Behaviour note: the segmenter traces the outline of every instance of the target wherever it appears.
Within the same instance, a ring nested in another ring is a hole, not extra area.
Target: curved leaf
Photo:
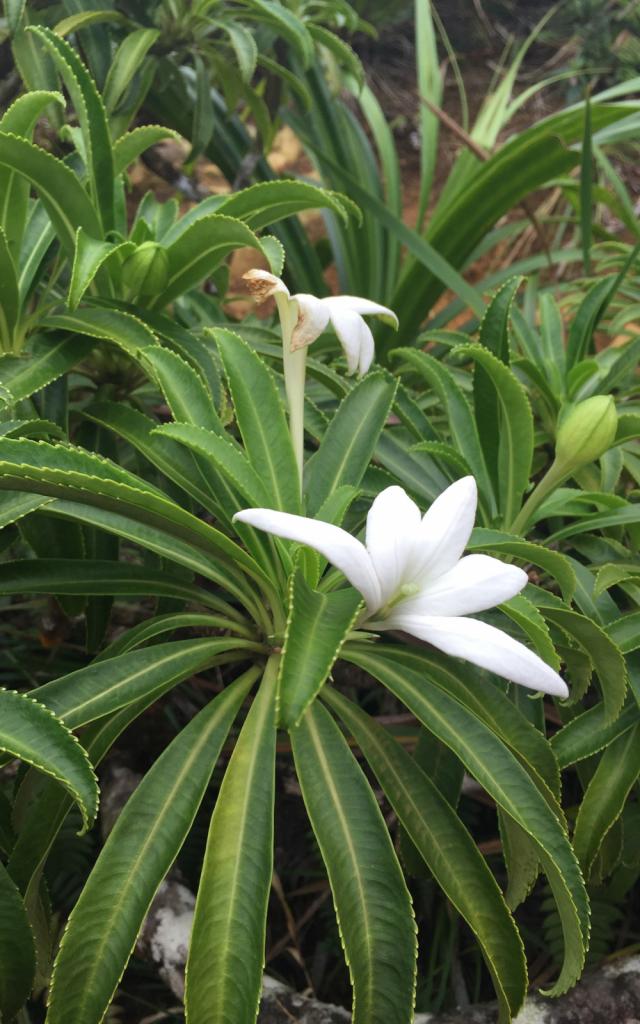
[[[69,792],[81,810],[85,832],[95,820],[98,804],[98,791],[97,782],[86,753],[75,737],[51,710],[30,696],[2,689],[0,693],[0,749],[18,758],[59,782]]]
[[[36,966],[36,954],[33,936],[25,908],[19,892],[3,865],[0,861],[0,1018],[9,1022],[13,1019],[29,996],[33,984]]]
[[[81,227],[91,236],[100,237],[102,229],[94,207],[76,175],[62,162],[41,148],[13,134],[0,131],[0,165],[15,171],[31,182],[45,206],[62,244],[69,256],[73,254],[77,229]]]
[[[48,1024],[73,1020],[75,1024],[99,1024],[109,1006],[130,955],[152,898],[180,849],[193,822],[231,724],[258,673],[252,669],[209,703],[177,736],[158,759],[127,802],[105,844],[67,924],[56,961],[49,996]]]
[[[337,487],[344,485],[358,486],[370,461],[392,406],[395,392],[395,381],[381,373],[370,373],[359,382],[343,400],[331,421],[319,449],[309,460],[305,468],[305,487],[309,511],[313,515]]]
[[[255,1024],[261,990],[267,907],[272,875],[276,734],[275,688],[277,665],[272,659],[267,666],[260,688],[245,722],[225,774],[212,817],[197,898],[185,983],[185,1011],[188,1024]]]
[[[577,861],[569,843],[560,806],[553,807],[551,793],[543,794],[511,752],[487,725],[438,687],[424,685],[429,670],[420,672],[405,664],[397,647],[349,647],[343,649],[343,657],[367,671],[381,682],[412,711],[425,727],[455,752],[470,772],[513,820],[529,835],[535,844],[544,870],[548,878],[560,913],[565,944],[564,962],[559,978],[549,991],[556,996],[575,983],[582,970],[589,936],[589,903]]]
[[[168,642],[97,662],[45,684],[34,691],[38,700],[74,729],[151,695],[158,697],[180,682],[214,664],[220,655],[243,651],[255,646],[248,641],[230,637]]]
[[[508,1020],[520,1007],[527,989],[527,974],[522,941],[497,884],[473,839],[449,803],[414,760],[386,730],[335,690],[327,686],[321,697],[342,718],[377,777],[378,781],[412,841],[450,901],[466,920],[480,943],[500,999],[503,1018]]]
[[[316,701],[308,707],[299,725],[290,733],[296,769],[306,807],[329,875],[341,937],[353,987],[353,1024],[406,1024],[412,1018],[415,995],[416,946],[415,927],[410,897],[385,823],[372,790],[340,731],[327,711]]]

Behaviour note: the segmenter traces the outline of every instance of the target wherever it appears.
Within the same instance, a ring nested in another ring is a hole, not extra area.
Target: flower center
[[[416,596],[420,591],[420,587],[415,583],[403,583],[393,597],[389,600],[380,613],[382,618],[386,617],[391,610],[406,599]]]

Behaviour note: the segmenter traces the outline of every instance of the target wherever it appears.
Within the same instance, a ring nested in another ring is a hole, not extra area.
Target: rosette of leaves
[[[373,792],[345,737],[352,734],[425,867],[475,934],[495,985],[504,1021],[516,1013],[526,990],[525,959],[511,911],[529,890],[541,868],[549,879],[564,935],[564,960],[553,992],[563,991],[580,973],[588,940],[588,901],[561,809],[557,762],[545,735],[542,702],[515,700],[505,686],[424,647],[397,640],[378,645],[352,630],[361,597],[313,556],[230,521],[247,504],[300,512],[359,530],[366,506],[360,500],[395,477],[425,502],[441,491],[448,450],[412,451],[401,422],[385,427],[393,408],[414,431],[429,419],[386,372],[373,372],[355,385],[311,358],[308,367],[317,387],[334,395],[324,412],[309,405],[308,438],[312,445],[302,497],[279,389],[266,361],[241,337],[220,326],[211,332],[229,401],[225,414],[205,372],[152,337],[137,357],[172,414],[166,425],[123,401],[85,403],[81,416],[116,436],[121,461],[141,466],[138,474],[72,445],[0,438],[0,485],[5,523],[43,516],[118,539],[107,558],[9,560],[0,569],[1,593],[48,593],[87,600],[110,595],[171,595],[183,605],[174,615],[154,614],[102,649],[90,665],[37,688],[32,695],[71,729],[80,728],[90,757],[96,764],[125,725],[190,674],[224,662],[236,665],[237,678],[174,739],[142,782],[108,841],[70,918],[53,970],[48,1020],[100,1021],[114,995],[150,901],[188,832],[225,738],[256,681],[262,679],[242,725],[214,808],[199,890],[187,977],[186,1014],[191,1021],[254,1021],[261,984],[267,903],[272,869],[275,746],[278,728],[288,733],[307,810],[328,874],[353,985],[355,1021],[410,1021],[415,985],[415,928],[403,873]],[[547,585],[494,614],[557,666],[561,652],[575,650],[591,621],[553,593],[556,579],[570,601],[576,575],[562,554],[498,528],[490,505],[492,528],[479,530],[473,547],[537,564]],[[336,658],[354,666],[388,689],[448,752],[451,789],[329,681]],[[463,767],[478,779],[500,809],[510,881],[506,900],[456,809]],[[27,812],[8,859],[13,883],[26,892],[67,812],[66,796],[53,786]],[[624,680],[603,676],[607,721],[613,721],[624,698]],[[217,627],[221,636],[191,640],[171,639],[172,630],[189,623]],[[520,470],[507,489],[509,515],[517,516],[527,484]],[[407,482],[403,470],[414,459],[431,470]],[[144,563],[145,550],[162,560],[160,570]],[[488,353],[487,374],[498,360]]]

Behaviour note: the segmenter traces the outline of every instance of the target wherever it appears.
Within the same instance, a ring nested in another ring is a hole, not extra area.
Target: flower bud
[[[165,249],[157,243],[152,241],[146,241],[137,246],[136,250],[125,262],[122,269],[123,281],[133,294],[149,296],[161,293],[167,283],[169,271],[168,257]]]
[[[556,464],[566,471],[573,470],[592,462],[601,456],[612,446],[617,432],[618,418],[612,396],[598,395],[579,402],[569,408],[561,419],[556,435]]]

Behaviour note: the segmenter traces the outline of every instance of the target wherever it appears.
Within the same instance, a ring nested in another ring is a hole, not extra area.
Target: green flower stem
[[[511,533],[523,535],[526,527],[543,500],[571,475],[571,469],[568,470],[554,461],[547,473],[539,482],[508,529]]]
[[[306,347],[292,351],[291,345],[293,332],[297,319],[297,304],[282,294],[276,293],[276,301],[280,318],[283,346],[283,365],[285,385],[289,414],[289,428],[297,466],[301,492],[303,477],[304,455],[304,404],[306,365]]]

